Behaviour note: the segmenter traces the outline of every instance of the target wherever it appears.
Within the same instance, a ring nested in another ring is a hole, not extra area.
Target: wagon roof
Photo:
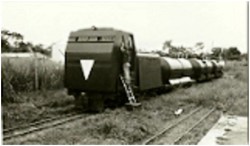
[[[95,27],[93,28],[79,29],[79,30],[71,32],[71,36],[83,36],[81,35],[87,36],[91,36],[96,35],[100,36],[109,35],[115,35],[124,33],[127,34],[131,34],[131,33],[116,29],[112,28],[102,27],[99,28]]]

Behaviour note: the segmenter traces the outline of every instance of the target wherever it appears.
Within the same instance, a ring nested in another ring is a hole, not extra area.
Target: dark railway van
[[[123,55],[120,49],[122,43],[124,43],[125,47],[129,49],[131,67],[130,68],[131,74],[135,74],[135,48],[133,36],[131,33],[125,32],[119,30],[115,30],[111,28],[96,28],[94,27],[90,29],[82,29],[75,32],[71,32],[69,37],[65,55],[65,86],[68,90],[68,93],[75,96],[77,105],[82,106],[83,104],[90,109],[94,110],[98,108],[102,108],[105,101],[109,99],[113,100],[124,89],[120,80],[120,76],[122,73],[122,61]],[[86,93],[83,97],[82,92]],[[120,103],[123,99],[119,99]]]
[[[196,81],[200,81],[213,78],[211,77],[220,77],[222,73],[223,64],[216,61],[193,59],[162,57],[157,54],[136,53],[136,49],[133,34],[131,33],[111,28],[99,28],[93,27],[88,29],[81,29],[77,31],[71,32],[68,41],[65,54],[65,86],[68,90],[68,94],[74,96],[76,107],[84,108],[89,111],[102,111],[105,105],[119,105],[128,102],[128,106],[138,106],[141,104],[135,99],[134,92],[139,92],[162,88],[166,85],[172,85],[195,80]]]
[[[94,92],[98,91],[101,92],[117,92],[117,84],[118,76],[120,73],[120,65],[121,63],[119,59],[121,55],[119,51],[119,46],[121,42],[121,36],[125,33],[120,31],[115,31],[112,29],[84,29],[76,32],[71,32],[70,36],[66,51],[65,82],[66,87],[69,89],[70,93],[75,93],[79,91],[84,92]],[[128,33],[125,34],[129,35]]]

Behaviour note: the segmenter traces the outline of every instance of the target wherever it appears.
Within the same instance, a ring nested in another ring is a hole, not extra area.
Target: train
[[[224,61],[215,60],[192,58],[174,58],[153,53],[141,53],[137,51],[135,44],[134,37],[132,33],[112,28],[101,28],[93,27],[70,32],[65,53],[65,71],[64,84],[69,95],[73,95],[75,99],[75,106],[86,110],[87,111],[95,111],[100,112],[104,110],[107,105],[125,104],[129,106],[141,106],[135,94],[148,91],[152,91],[162,89],[167,86],[173,86],[190,82],[201,82],[210,80],[221,77],[223,74]]]

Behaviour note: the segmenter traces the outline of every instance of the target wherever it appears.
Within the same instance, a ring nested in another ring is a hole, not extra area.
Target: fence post
[[[35,65],[35,89],[37,92],[38,88],[38,73],[37,69],[38,65],[37,64],[37,57],[36,52],[33,52],[34,54],[35,63],[34,61]]]

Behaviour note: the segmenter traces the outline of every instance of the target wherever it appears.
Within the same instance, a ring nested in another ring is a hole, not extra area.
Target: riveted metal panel
[[[161,76],[161,72],[160,59],[158,56],[152,55],[140,55],[136,58],[138,59],[138,63],[139,81],[139,87],[141,91],[155,88],[160,87],[163,85]]]
[[[65,86],[70,89],[79,90],[86,92],[98,91],[99,92],[116,92],[116,84],[117,80],[115,78],[119,72],[119,68],[118,63],[115,58],[115,53],[113,43],[101,43],[103,44],[95,43],[91,44],[87,43],[69,43],[67,47],[66,55],[65,70]],[[94,60],[94,63],[90,73],[88,79],[85,79],[83,75],[83,69],[82,71],[80,60],[90,60],[88,59]]]

